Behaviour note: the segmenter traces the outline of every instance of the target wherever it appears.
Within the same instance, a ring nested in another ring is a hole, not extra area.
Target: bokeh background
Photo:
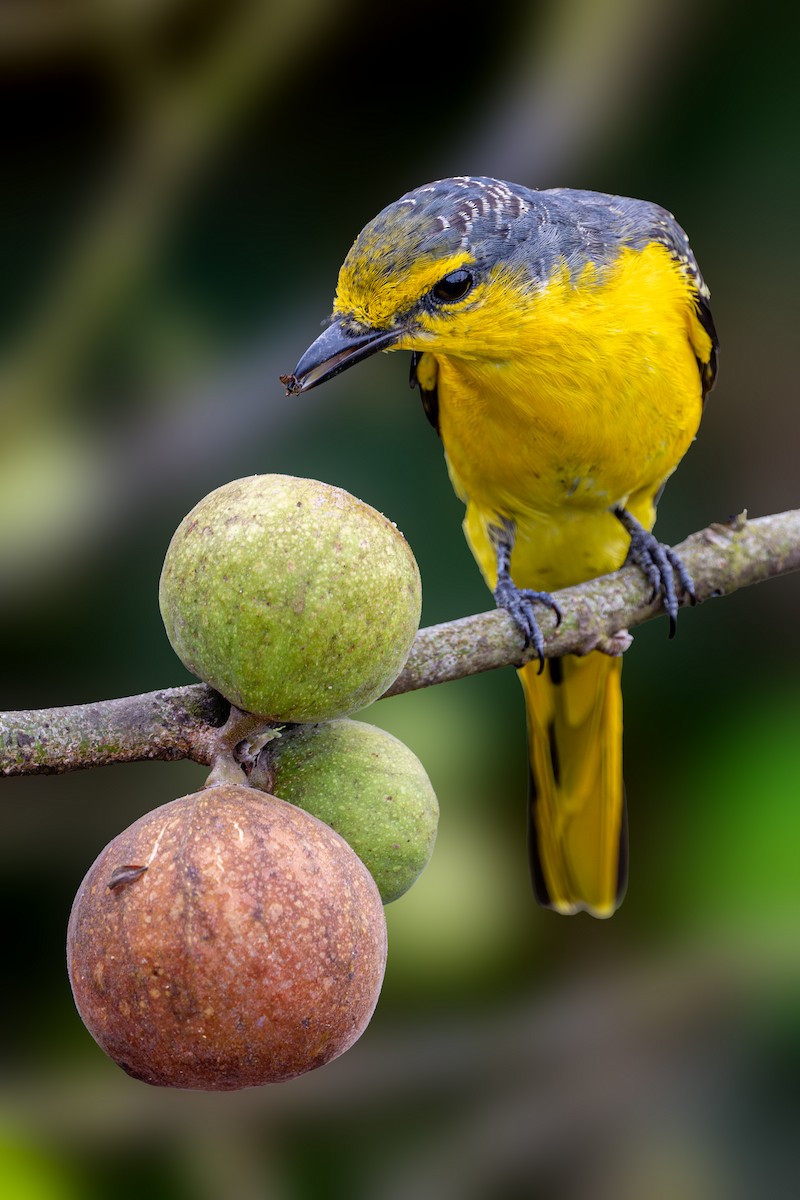
[[[142,692],[188,679],[165,640],[155,598],[162,556],[177,521],[208,490],[239,475],[273,471],[310,475],[347,488],[392,517],[409,538],[423,572],[426,625],[490,607],[462,537],[438,442],[407,383],[407,356],[379,356],[302,399],[288,400],[279,384],[328,313],[339,263],[362,224],[408,188],[453,173],[491,174],[537,186],[574,185],[658,199],[685,224],[711,288],[722,345],[721,372],[698,439],[662,500],[658,530],[670,541],[745,508],[756,516],[798,505],[798,406],[796,402],[800,176],[796,55],[788,7],[765,0],[541,0],[535,2],[377,5],[366,0],[6,0],[0,8],[3,181],[0,196],[0,707],[40,707]],[[627,772],[633,867],[627,901],[611,922],[560,918],[533,905],[526,870],[524,722],[520,690],[510,670],[378,703],[367,716],[403,738],[423,760],[439,795],[443,816],[434,860],[416,887],[388,910],[391,955],[382,999],[368,1032],[343,1059],[289,1084],[232,1095],[159,1092],[124,1076],[89,1039],[73,1007],[64,965],[64,933],[74,890],[102,845],[140,813],[200,785],[205,772],[190,764],[140,764],[2,784],[3,1062],[0,1084],[0,1187],[9,1200],[419,1198],[454,1200],[730,1200],[791,1194],[800,1164],[800,709],[797,578],[783,579],[684,614],[671,644],[663,620],[639,630],[625,663]]]

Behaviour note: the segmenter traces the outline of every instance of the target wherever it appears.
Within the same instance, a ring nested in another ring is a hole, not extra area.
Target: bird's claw
[[[630,534],[631,539],[625,563],[638,565],[651,587],[650,603],[660,594],[663,598],[663,606],[669,618],[669,638],[674,637],[677,628],[678,590],[688,597],[691,604],[696,602],[695,588],[691,576],[680,558],[671,547],[659,542],[653,534],[638,523],[627,513],[616,513]]]
[[[539,674],[544,670],[544,638],[534,611],[534,605],[539,602],[554,613],[556,629],[562,621],[562,612],[557,602],[550,593],[518,588],[508,575],[499,580],[494,592],[494,596],[497,606],[506,610],[513,619],[523,636],[525,649],[532,647],[539,661]]]

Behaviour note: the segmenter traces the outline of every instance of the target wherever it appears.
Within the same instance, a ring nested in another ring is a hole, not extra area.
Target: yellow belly
[[[435,354],[440,426],[452,483],[466,504],[465,533],[490,587],[494,587],[494,553],[486,530],[502,516],[516,522],[517,540],[510,568],[518,586],[554,589],[616,569],[624,560],[628,539],[611,510],[622,504],[649,529],[655,520],[654,497],[693,441],[702,411],[701,384],[693,342],[702,337],[685,284],[659,246],[653,256],[634,255],[610,289],[555,287],[536,306],[535,319],[517,321],[514,358]],[[662,271],[664,287],[656,287]]]

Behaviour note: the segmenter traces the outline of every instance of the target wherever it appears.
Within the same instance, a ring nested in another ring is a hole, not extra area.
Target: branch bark
[[[211,764],[220,748],[220,730],[231,714],[230,705],[205,684],[193,684],[125,698],[67,707],[0,714],[0,775],[58,773],[115,762],[188,758],[202,764]],[[698,601],[732,593],[740,588],[800,569],[800,509],[748,521],[745,514],[699,531],[675,548],[694,579]],[[405,668],[384,696],[392,696],[505,666],[519,666],[531,656],[523,650],[521,634],[507,612],[495,610],[419,630]],[[617,632],[643,623],[662,613],[660,598],[651,599],[640,570],[627,566],[616,573],[558,592],[563,621],[556,630],[551,614],[542,615],[546,657],[586,653],[595,648],[618,654],[625,644]],[[242,737],[252,736],[252,718],[243,713]]]

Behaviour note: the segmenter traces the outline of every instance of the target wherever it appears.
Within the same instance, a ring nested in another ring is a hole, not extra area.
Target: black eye
[[[439,302],[453,302],[464,298],[473,286],[473,277],[468,270],[460,269],[450,273],[441,279],[432,289],[430,295]]]

